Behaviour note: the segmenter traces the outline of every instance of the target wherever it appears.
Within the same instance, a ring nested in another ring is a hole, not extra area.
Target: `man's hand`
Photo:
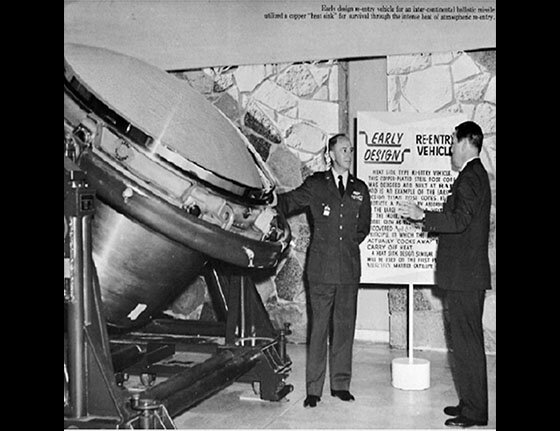
[[[409,201],[399,201],[396,211],[400,217],[418,221],[423,219],[425,214],[423,210],[417,205],[413,202]]]

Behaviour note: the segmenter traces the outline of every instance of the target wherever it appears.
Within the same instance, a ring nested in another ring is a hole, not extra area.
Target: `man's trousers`
[[[462,409],[462,415],[474,420],[487,421],[488,417],[487,369],[482,322],[485,294],[484,290],[463,291],[447,290],[446,293],[448,326],[450,331],[450,340],[452,352],[452,364],[451,368]]]
[[[326,284],[310,283],[310,302],[312,311],[310,340],[308,350],[306,372],[306,385],[307,395],[322,396],[327,364],[327,349],[328,353],[330,384],[330,390],[349,390],[352,371],[352,354],[356,317],[358,284]],[[332,336],[328,344],[332,319]]]

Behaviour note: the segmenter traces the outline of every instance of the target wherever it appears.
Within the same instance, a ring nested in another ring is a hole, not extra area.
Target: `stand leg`
[[[413,334],[413,325],[414,295],[413,284],[409,284],[408,289],[408,325],[409,323],[408,332],[408,353],[409,363],[413,364],[413,341],[414,343]]]

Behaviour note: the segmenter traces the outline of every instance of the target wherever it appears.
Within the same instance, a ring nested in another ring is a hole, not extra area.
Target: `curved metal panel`
[[[183,246],[129,219],[98,200],[93,226],[95,234],[93,238],[93,259],[98,271],[98,275],[106,319],[110,325],[120,328],[140,327],[149,322],[153,315],[161,312],[188,287],[189,283],[198,275],[206,260],[206,256],[201,253]]]
[[[65,44],[64,49],[65,60],[71,71],[69,71],[80,83],[116,112],[153,139],[149,149],[151,153],[158,154],[160,147],[169,148],[187,160],[222,177],[253,188],[262,188],[264,184],[246,140],[229,119],[185,82],[178,79],[160,69],[140,60],[105,49],[73,44]]]

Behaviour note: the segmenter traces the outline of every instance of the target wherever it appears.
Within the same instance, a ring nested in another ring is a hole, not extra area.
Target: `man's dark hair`
[[[340,133],[331,137],[328,141],[328,151],[331,151],[338,141],[339,139],[343,137],[348,138],[346,134],[342,133]]]
[[[478,152],[480,152],[482,147],[483,139],[483,133],[481,127],[473,121],[466,121],[455,127],[457,140],[460,141],[464,138],[467,138],[471,144],[477,148]]]

